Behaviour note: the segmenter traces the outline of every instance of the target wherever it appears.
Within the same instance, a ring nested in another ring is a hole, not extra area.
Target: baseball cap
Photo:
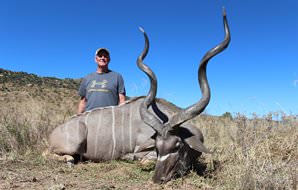
[[[95,54],[96,56],[100,54],[101,52],[105,52],[110,58],[110,54],[108,50],[109,49],[104,48],[101,48],[97,49]]]

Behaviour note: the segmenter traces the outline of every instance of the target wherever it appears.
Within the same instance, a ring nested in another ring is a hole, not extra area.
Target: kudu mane
[[[152,104],[152,108],[156,113],[160,113],[159,112],[161,113],[156,115],[162,120],[164,120],[163,118],[167,116],[158,108],[156,103],[160,103],[161,104],[166,106],[164,107],[168,108],[167,110],[170,114],[173,113],[173,114],[182,109],[180,108],[174,104],[164,99],[160,98],[155,98],[154,102]],[[141,99],[145,98],[145,96],[138,96],[136,97],[132,97],[125,101],[125,103],[121,105],[115,106],[101,107],[90,110],[82,113],[71,116],[70,119],[86,115],[92,112],[100,112],[100,110],[105,110],[110,109],[113,107],[117,109],[122,109],[120,108],[126,105],[131,104],[132,104]]]

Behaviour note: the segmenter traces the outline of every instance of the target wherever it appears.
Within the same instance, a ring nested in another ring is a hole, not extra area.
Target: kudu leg
[[[43,157],[48,160],[54,160],[67,163],[68,166],[71,167],[74,165],[74,161],[75,161],[74,157],[70,155],[59,155],[55,153],[50,152],[47,148],[42,154]]]
[[[72,120],[70,122],[60,126],[55,129],[50,136],[49,140],[51,145],[48,150],[44,151],[43,156],[46,158],[54,160],[66,162],[68,166],[72,166],[74,164],[75,160],[74,156],[77,155],[81,156],[80,157],[80,161],[82,159],[82,155],[86,152],[87,132],[88,132],[87,128],[84,123],[79,121],[80,120]]]

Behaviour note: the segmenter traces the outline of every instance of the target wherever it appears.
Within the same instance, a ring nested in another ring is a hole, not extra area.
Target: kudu
[[[203,144],[203,135],[199,129],[188,121],[202,112],[210,101],[210,91],[206,74],[206,67],[209,60],[227,47],[230,41],[230,34],[225,12],[224,10],[223,15],[225,33],[225,37],[224,41],[206,53],[201,61],[198,72],[198,79],[202,94],[202,98],[196,103],[185,109],[181,109],[169,102],[163,99],[156,99],[157,83],[155,75],[148,66],[143,63],[143,59],[146,57],[149,47],[149,42],[147,34],[142,30],[145,40],[145,48],[137,60],[137,65],[150,79],[150,91],[146,97],[135,97],[128,101],[123,105],[103,108],[99,108],[74,116],[70,120],[54,129],[49,138],[49,150],[47,156],[61,157],[68,162],[74,162],[73,155],[79,155],[89,160],[98,161],[103,161],[122,158],[143,159],[157,158],[153,179],[154,183],[164,183],[175,177],[185,174],[197,161],[198,156],[203,152],[209,152]]]

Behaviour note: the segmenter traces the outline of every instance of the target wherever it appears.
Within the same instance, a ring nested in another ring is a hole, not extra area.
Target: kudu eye
[[[181,145],[181,142],[177,141],[175,144],[175,145],[172,150],[172,152],[176,152],[180,149]]]

